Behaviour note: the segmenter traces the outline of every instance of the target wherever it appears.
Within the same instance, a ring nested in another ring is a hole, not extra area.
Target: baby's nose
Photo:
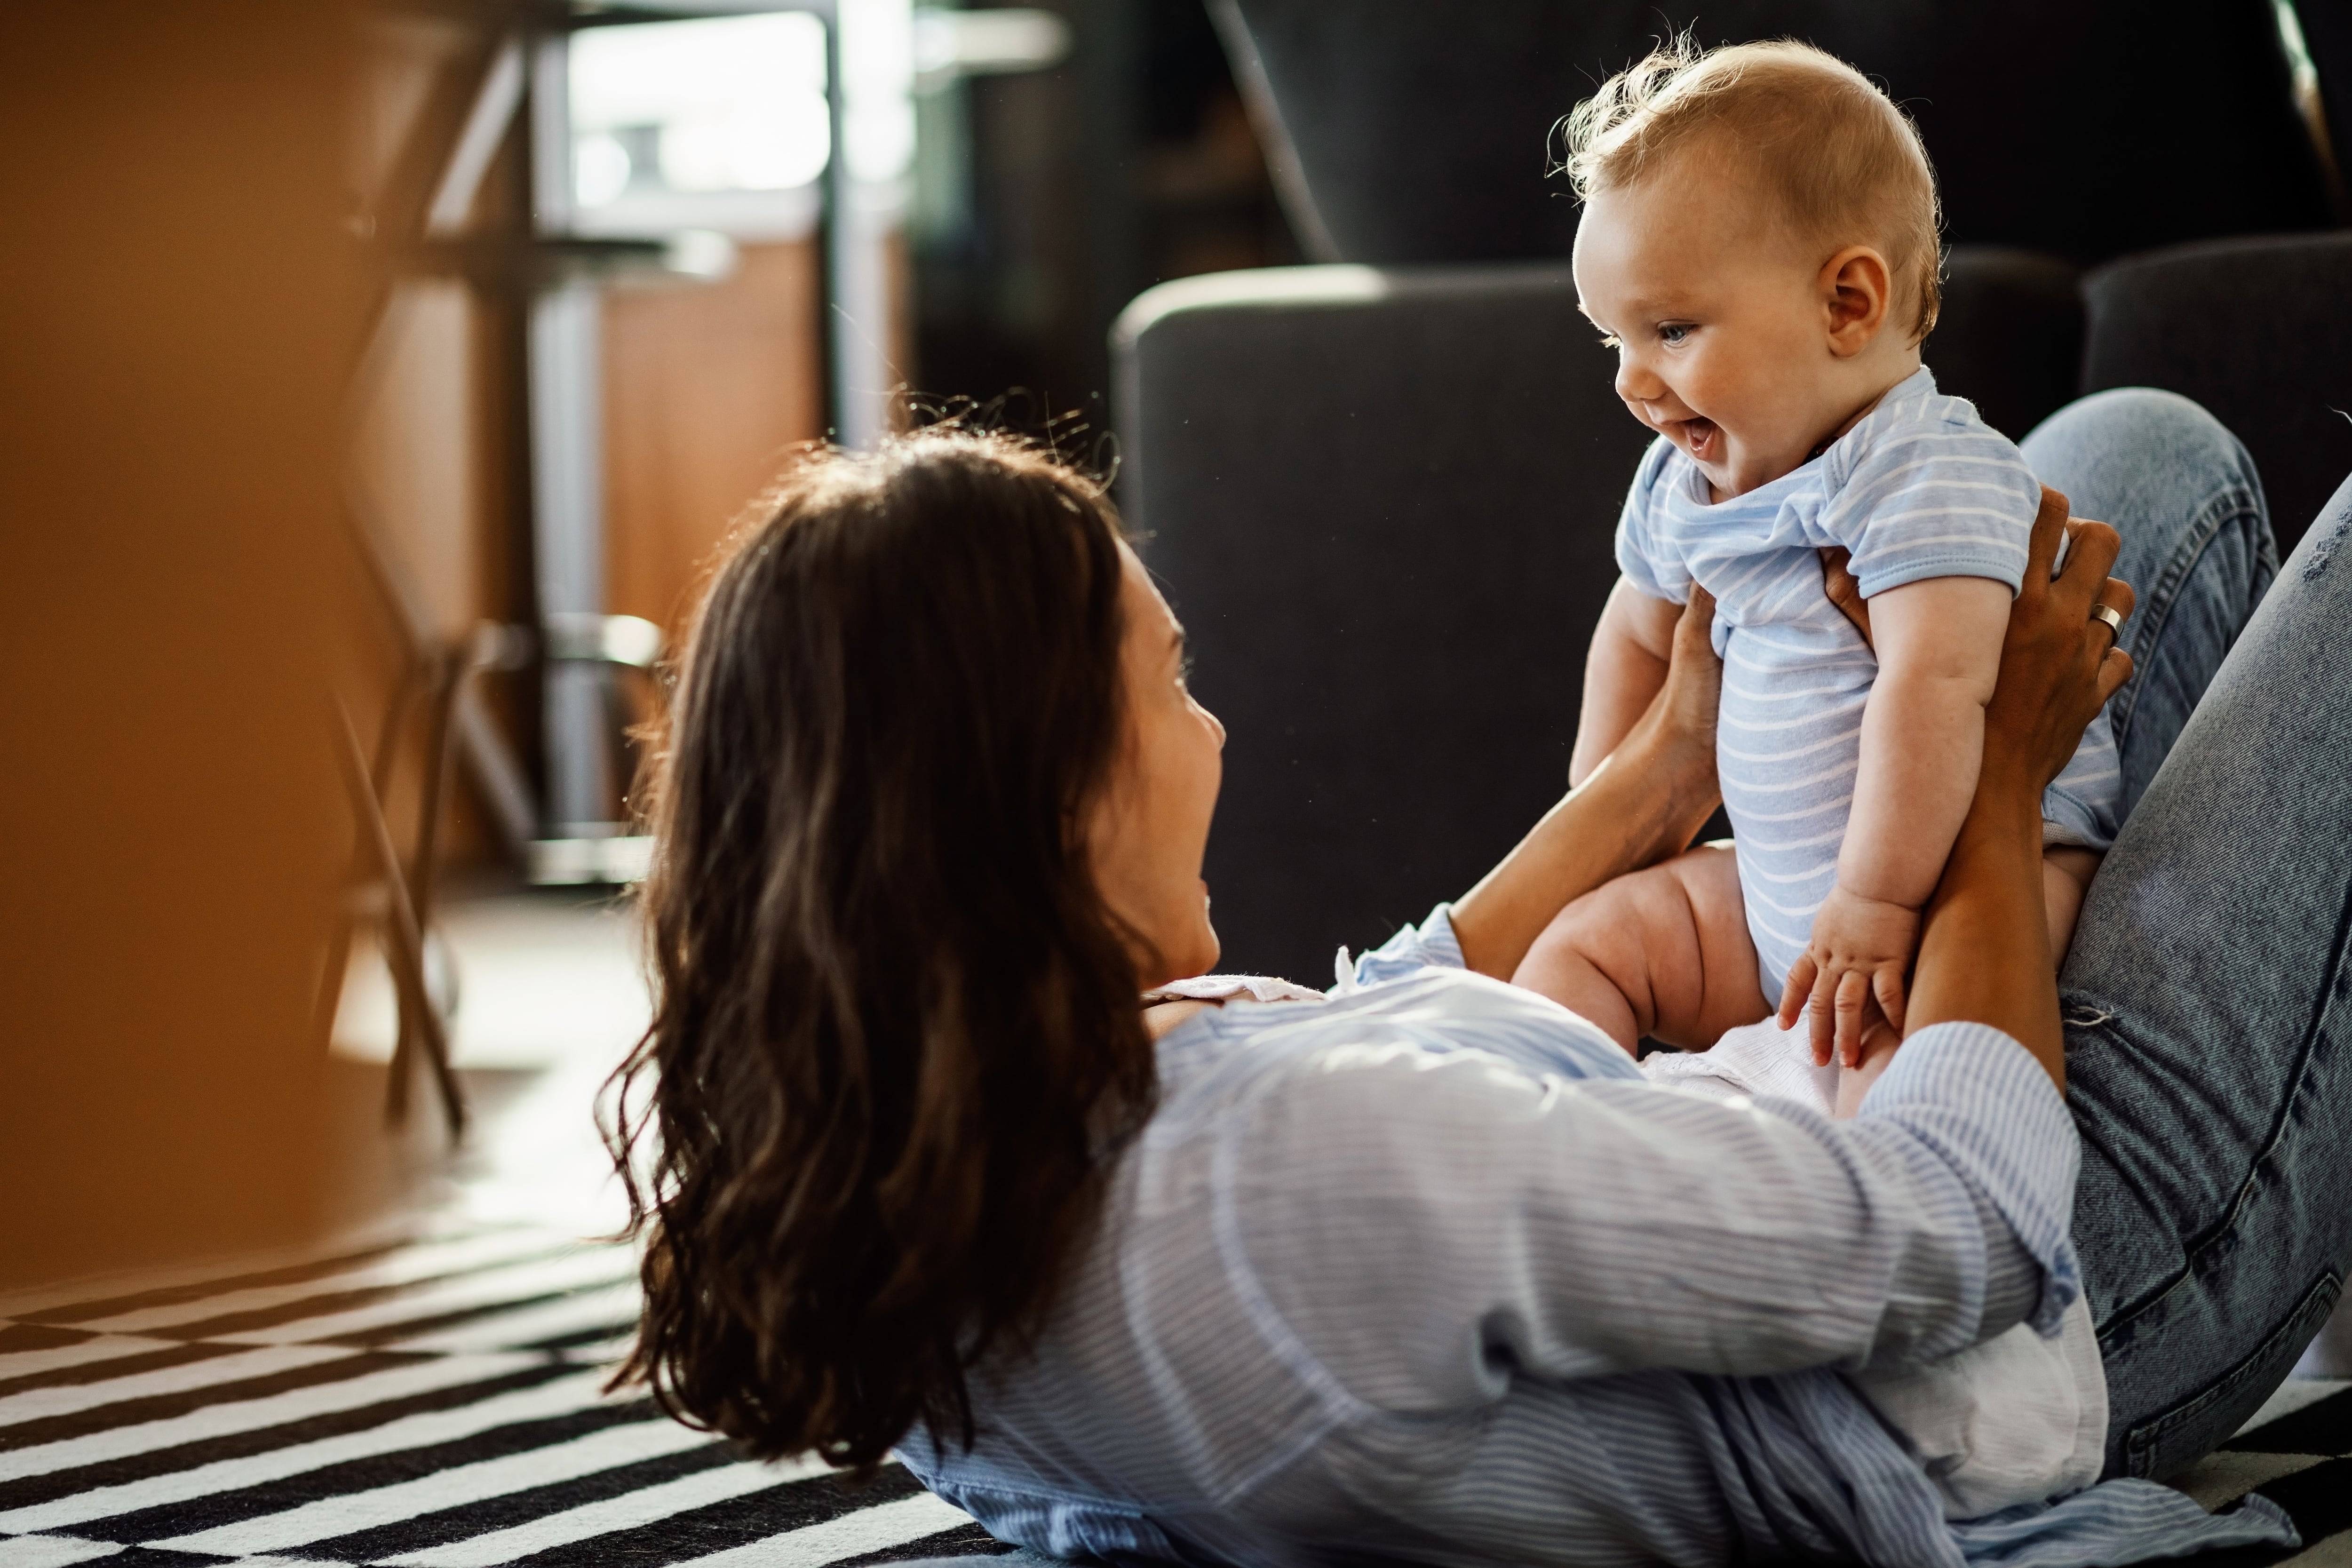
[[[1629,356],[1622,356],[1615,377],[1614,387],[1621,398],[1630,403],[1654,401],[1663,395],[1664,388],[1659,378]]]

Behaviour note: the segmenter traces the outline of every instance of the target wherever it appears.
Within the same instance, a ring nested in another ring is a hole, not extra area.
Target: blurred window
[[[797,238],[813,229],[820,209],[817,189],[832,153],[824,24],[805,11],[605,26],[574,33],[570,47],[569,85],[576,226],[586,233],[641,234],[705,227],[751,239]]]
[[[1068,23],[1055,12],[1035,8],[994,8],[977,12],[923,7],[912,12],[911,55],[917,89],[933,91],[961,76],[1020,73],[1048,68],[1067,58],[1073,42]]]

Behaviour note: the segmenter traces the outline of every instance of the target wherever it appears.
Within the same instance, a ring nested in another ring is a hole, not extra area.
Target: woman
[[[2110,530],[2086,523],[2055,584],[2031,571],[2013,616],[1978,796],[1926,927],[1906,1044],[1853,1122],[1784,1100],[1727,1100],[1653,1084],[1581,1019],[1499,982],[1561,906],[1609,877],[1681,850],[1712,807],[1715,680],[1703,606],[1685,620],[1667,688],[1619,752],[1472,891],[1359,964],[1355,988],[1326,1001],[1136,1004],[1136,993],[1206,970],[1217,955],[1200,875],[1223,731],[1184,690],[1181,637],[1094,489],[1035,455],[944,434],[804,470],[719,574],[689,650],[657,795],[661,852],[647,897],[662,994],[616,1142],[648,1140],[646,1316],[630,1368],[672,1408],[753,1447],[870,1467],[889,1451],[1008,1541],[1112,1561],[1705,1562],[1792,1555],[2089,1563],[2293,1535],[2267,1504],[2210,1521],[2177,1494],[2129,1479],[2040,1503],[2094,1478],[2159,1474],[2220,1442],[2280,1378],[2330,1303],[2346,1254],[2347,1095],[2324,1006],[2340,986],[2347,847],[2314,772],[2352,709],[2352,653],[2310,634],[2352,596],[2322,524],[2154,783],[2147,782],[2268,576],[2268,534],[2250,466],[2227,433],[2181,400],[2136,393],[2078,404],[2027,444],[2036,468],[2125,528],[2127,569],[2150,589],[2126,653],[2091,607],[2131,608]],[[2041,932],[2038,793],[2137,662],[2116,711],[2128,782],[2148,795],[2091,894],[2060,1000]],[[2056,1345],[2078,1379],[1974,1451],[1941,1454],[1935,1435],[2013,1404],[1954,1366],[2012,1343]],[[2047,510],[2034,548],[2050,561],[2061,513]],[[2244,953],[2263,953],[2276,979],[2246,984]]]

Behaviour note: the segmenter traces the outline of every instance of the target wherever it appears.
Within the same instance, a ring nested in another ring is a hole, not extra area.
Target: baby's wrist
[[[1875,887],[1854,885],[1842,871],[1834,890],[1849,900],[1887,910],[1916,914],[1922,910],[1927,901],[1926,896],[1912,898],[1901,896],[1896,890]]]

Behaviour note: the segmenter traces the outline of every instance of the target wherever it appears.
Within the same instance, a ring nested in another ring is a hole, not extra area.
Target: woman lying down
[[[2314,771],[2352,719],[2352,572],[2312,555],[2245,621],[2271,574],[2268,525],[2242,449],[2200,410],[2159,394],[2112,394],[2062,412],[2027,444],[2033,468],[2089,513],[2054,579],[2063,507],[2044,507],[2003,645],[1976,792],[1925,919],[1898,1047],[1850,1120],[1834,1120],[1807,1059],[1760,1032],[1647,1071],[1576,1013],[1505,981],[1566,904],[1682,850],[1714,806],[1717,679],[1702,595],[1676,628],[1667,681],[1614,752],[1475,888],[1355,965],[1335,994],[1187,982],[1217,962],[1202,869],[1224,732],[1186,689],[1183,637],[1094,484],[1007,442],[938,431],[807,464],[719,571],[691,637],[657,783],[658,857],[646,897],[660,996],[614,1130],[646,1246],[646,1311],[625,1376],[752,1450],[870,1468],[892,1456],[1008,1542],[1105,1563],[1704,1563],[1799,1556],[1895,1563],[2093,1564],[2294,1537],[2261,1499],[2216,1518],[2152,1481],[2222,1442],[2280,1380],[2333,1302],[2352,1226],[2344,1060],[2322,1012],[2338,976],[2352,846]],[[2043,910],[2042,791],[2110,708],[2130,812],[2053,981]],[[2093,607],[2133,608],[2113,569],[2164,595],[2120,634]]]

